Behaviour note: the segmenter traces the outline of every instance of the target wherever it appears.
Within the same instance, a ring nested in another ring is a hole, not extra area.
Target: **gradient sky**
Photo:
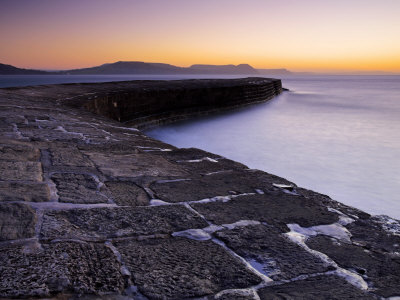
[[[286,68],[296,71],[326,71],[367,70],[400,71],[400,0],[205,0],[8,0],[0,0],[0,62],[26,68],[51,69],[63,69],[87,67],[120,60],[131,61],[162,62],[183,66],[187,66],[195,63],[228,64],[248,63],[257,68]]]

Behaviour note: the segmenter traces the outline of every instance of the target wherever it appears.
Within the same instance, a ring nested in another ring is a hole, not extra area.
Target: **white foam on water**
[[[306,228],[301,226],[297,224],[287,224],[288,228],[292,231],[308,237],[309,236],[314,236],[320,234],[329,236],[345,242],[351,242],[350,238],[351,236],[350,232],[343,226],[341,224],[337,223],[332,223],[334,224],[326,225],[322,225],[314,226]]]
[[[168,205],[172,205],[172,204],[159,199],[151,199],[150,202],[150,206],[157,206]]]
[[[227,202],[237,197],[252,195],[255,195],[255,193],[244,193],[240,194],[234,195],[216,196],[211,198],[207,198],[199,200],[190,201],[186,202],[190,204],[199,203],[208,203],[221,201],[222,202]]]
[[[108,204],[104,203],[92,204],[75,204],[71,203],[51,202],[30,202],[26,204],[28,204],[32,207],[36,209],[58,210],[73,209],[80,209],[101,208],[112,208],[119,207],[115,204]]]
[[[250,289],[234,289],[224,290],[218,293],[214,296],[216,298],[214,299],[219,299],[224,296],[239,296],[246,297],[246,299],[256,300],[260,300],[260,298],[254,289],[248,288]]]
[[[172,233],[172,236],[177,237],[183,237],[194,240],[202,241],[206,240],[210,240],[211,238],[210,234],[205,231],[206,230],[200,229],[189,229],[184,231],[176,232]]]
[[[218,231],[223,230],[226,228],[220,225],[211,224],[210,226],[203,228],[204,231],[210,234],[215,232]]]
[[[241,220],[231,224],[222,224],[223,227],[230,230],[234,229],[238,227],[243,227],[255,225],[259,225],[262,224],[258,221],[248,220]]]
[[[208,162],[218,163],[218,161],[214,159],[208,157],[204,157],[200,159],[190,160],[180,160],[176,162],[181,163],[186,162],[191,163],[196,163],[204,161],[210,161]]]
[[[159,180],[155,182],[159,184],[168,183],[174,182],[187,181],[191,181],[191,179],[175,179],[171,180]]]
[[[400,236],[400,222],[388,216],[384,215],[373,216],[374,221],[380,224],[385,231],[391,234],[393,234],[399,236]]]

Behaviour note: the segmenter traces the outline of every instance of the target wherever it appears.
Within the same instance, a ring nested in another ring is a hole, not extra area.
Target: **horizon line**
[[[44,68],[26,67],[22,67],[7,63],[0,62],[0,64],[8,65],[16,68],[23,69],[39,71],[55,72],[75,70],[91,68],[97,67],[108,64],[113,64],[121,62],[125,63],[134,62],[150,64],[163,64],[170,65],[175,67],[184,68],[189,68],[195,65],[223,66],[234,66],[247,65],[256,70],[285,70],[292,73],[305,73],[329,75],[351,75],[351,73],[367,73],[365,75],[400,75],[400,70],[398,71],[369,70],[355,69],[345,69],[337,70],[333,69],[325,70],[317,70],[313,69],[309,70],[298,70],[294,71],[288,68],[284,67],[275,68],[261,67],[255,67],[248,63],[242,63],[236,64],[232,63],[228,64],[222,64],[200,63],[193,63],[186,66],[163,62],[152,62],[136,60],[117,60],[113,62],[107,62],[89,66],[62,69]],[[362,75],[364,74],[355,74],[358,75]],[[374,73],[380,73],[378,74],[372,74]],[[129,75],[128,73],[123,75]]]

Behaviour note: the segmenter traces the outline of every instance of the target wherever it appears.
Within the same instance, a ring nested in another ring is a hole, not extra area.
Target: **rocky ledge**
[[[138,130],[112,120],[133,121],[140,125],[156,124],[158,120],[166,121],[268,99],[281,91],[281,81],[251,78],[239,80],[206,80],[53,85],[0,90],[0,298],[94,299],[379,299],[400,296],[400,238],[398,221],[385,217],[373,216],[335,201],[324,195],[305,189],[274,175],[252,169],[223,157],[197,149],[180,149],[148,137]]]

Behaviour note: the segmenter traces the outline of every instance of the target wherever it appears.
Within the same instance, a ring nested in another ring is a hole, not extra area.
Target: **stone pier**
[[[262,171],[251,169],[240,163],[199,149],[180,149],[148,137],[136,128],[128,127],[126,122],[141,128],[268,100],[282,92],[280,80],[257,78],[228,80],[142,81],[90,84],[70,84],[0,89],[0,298],[81,299],[234,299],[238,300],[263,299],[386,299],[400,295],[400,223],[388,217],[371,215],[333,200],[327,196],[299,187],[283,178]]]

